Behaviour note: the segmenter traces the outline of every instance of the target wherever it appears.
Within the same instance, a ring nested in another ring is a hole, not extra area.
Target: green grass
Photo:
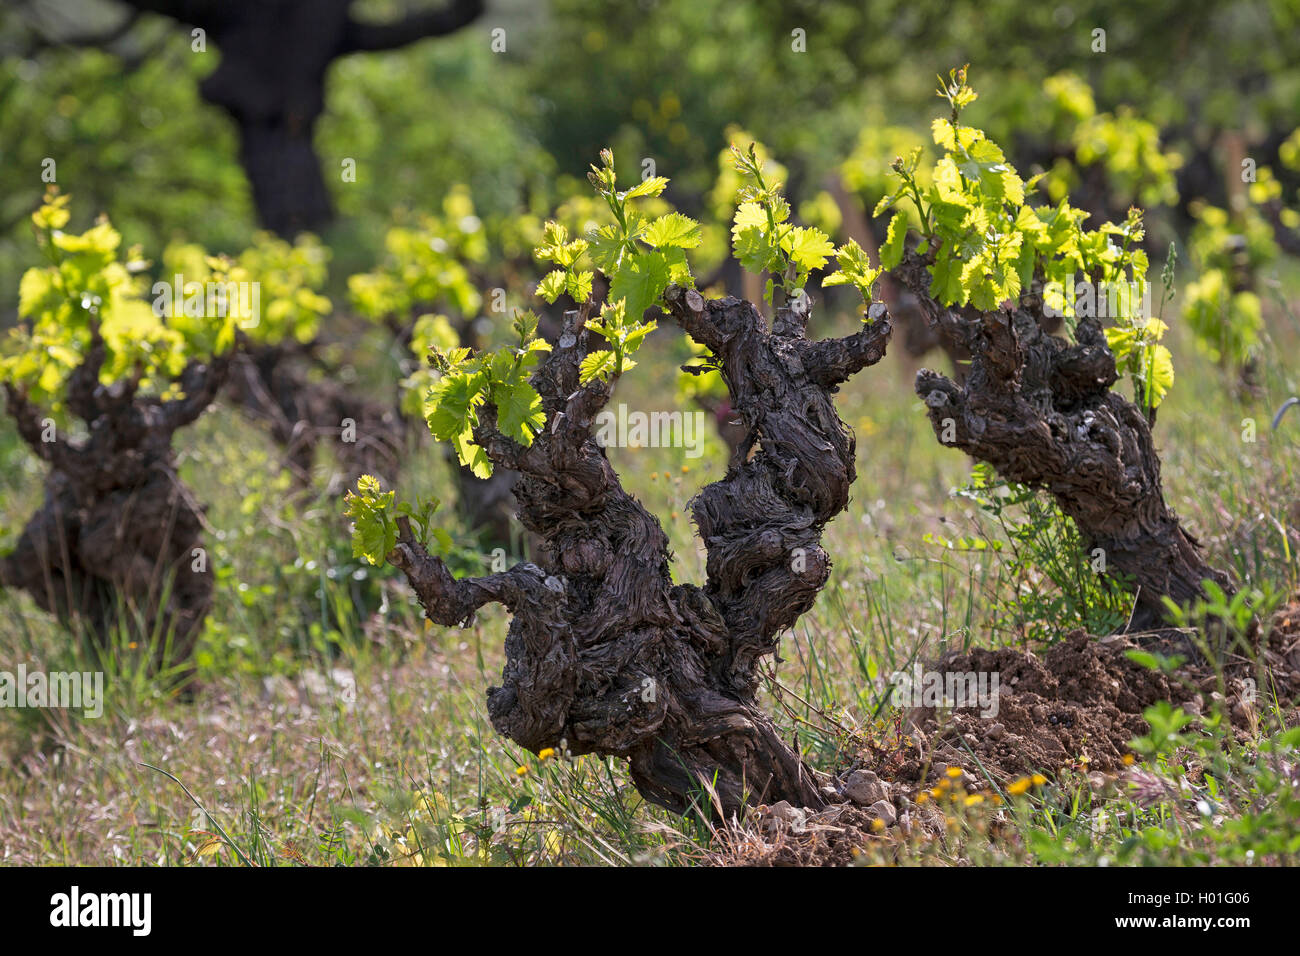
[[[495,734],[486,717],[485,690],[499,678],[506,613],[493,606],[466,629],[427,628],[403,581],[352,560],[338,501],[289,497],[274,448],[258,428],[222,407],[182,435],[181,474],[208,508],[217,601],[197,656],[202,692],[192,704],[110,661],[106,716],[93,722],[58,711],[0,711],[0,861],[14,863],[499,864],[687,864],[723,845],[706,825],[665,814],[641,801],[619,760],[539,760]],[[816,604],[785,639],[764,700],[787,738],[794,732],[812,765],[833,769],[848,749],[890,731],[886,676],[917,658],[973,645],[1026,644],[1035,636],[998,609],[1053,590],[1031,574],[1008,575],[1003,553],[946,548],[939,542],[997,533],[971,501],[951,494],[971,476],[967,458],[938,444],[910,385],[914,371],[898,343],[886,361],[845,386],[837,405],[859,438],[858,478],[850,507],[826,530],[833,575]],[[1233,376],[1203,359],[1177,319],[1169,335],[1179,375],[1156,427],[1167,498],[1217,561],[1249,584],[1296,591],[1300,542],[1300,415],[1269,431],[1273,409],[1300,390],[1300,373],[1285,357],[1300,354],[1300,320],[1272,285],[1270,328],[1258,395],[1236,396]],[[1229,747],[1217,774],[1227,820],[1206,828],[1177,793],[1145,805],[1072,771],[1008,800],[999,820],[987,801],[949,800],[950,841],[882,841],[872,861],[928,863],[1245,862],[1243,847],[1293,808],[1255,744],[1272,734],[1266,715],[1255,741]],[[703,581],[703,560],[687,516],[690,494],[724,470],[723,448],[713,437],[705,456],[691,460],[676,449],[611,450],[624,484],[661,517],[676,555],[677,580]],[[70,636],[20,594],[0,594],[0,668],[86,666],[86,654]],[[41,472],[5,422],[0,423],[0,547],[12,539],[40,497]],[[427,441],[410,452],[401,481],[404,496],[438,494],[466,571],[486,560],[456,521],[453,490],[441,452]],[[672,331],[653,336],[614,401],[656,409],[673,388]],[[1143,765],[1162,779],[1183,780],[1188,758],[1153,752]],[[1260,853],[1294,861],[1300,848],[1284,843]],[[1243,418],[1256,422],[1256,442],[1242,441]]]

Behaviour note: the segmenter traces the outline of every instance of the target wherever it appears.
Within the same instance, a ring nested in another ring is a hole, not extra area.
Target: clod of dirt
[[[914,708],[906,715],[904,731],[910,741],[902,751],[862,753],[837,783],[840,795],[850,801],[815,812],[782,804],[758,808],[757,821],[722,833],[721,844],[709,862],[722,866],[848,865],[869,841],[916,828],[939,834],[944,823],[931,804],[918,804],[911,798],[938,779],[971,793],[1037,771],[1051,776],[1066,766],[1086,771],[1092,789],[1108,790],[1132,739],[1149,731],[1142,711],[1162,699],[1199,715],[1215,697],[1224,703],[1241,738],[1250,738],[1259,713],[1279,704],[1288,727],[1300,722],[1300,603],[1299,599],[1276,613],[1257,660],[1230,655],[1223,669],[1223,694],[1215,671],[1204,662],[1186,663],[1170,676],[1131,661],[1125,652],[1137,648],[1164,654],[1192,655],[1180,631],[1098,638],[1077,630],[1041,653],[1004,648],[948,655],[929,669],[943,673],[998,672],[998,713],[982,717],[980,707],[942,711],[927,707]],[[961,775],[950,775],[949,768],[963,768]]]
[[[1128,638],[1094,638],[1078,630],[1041,655],[1012,649],[975,649],[966,654],[949,655],[934,669],[944,672],[981,672],[999,675],[998,709],[993,722],[977,708],[942,712],[932,708],[914,708],[904,723],[920,732],[929,745],[925,754],[918,746],[896,778],[920,783],[925,762],[959,766],[998,782],[1029,772],[1054,770],[1083,759],[1092,770],[1110,771],[1119,768],[1129,740],[1146,732],[1142,711],[1160,699],[1180,704],[1195,696],[1190,688],[1128,660],[1124,652],[1136,645]]]
[[[885,775],[898,782],[924,783],[920,776],[928,762],[931,779],[942,778],[948,766],[960,766],[976,776],[974,787],[1037,771],[1049,774],[1067,765],[1104,773],[1118,771],[1130,740],[1147,732],[1143,711],[1162,699],[1193,713],[1202,713],[1204,695],[1216,692],[1218,677],[1206,663],[1187,663],[1171,676],[1149,669],[1129,659],[1126,652],[1139,647],[1161,653],[1191,655],[1177,631],[1137,638],[1132,636],[1091,637],[1079,629],[1041,654],[1007,648],[948,655],[933,668],[943,673],[980,672],[999,674],[997,714],[986,717],[975,707],[942,711],[931,708],[913,708],[904,721],[915,742],[900,767]],[[1276,699],[1289,710],[1288,723],[1300,721],[1294,703],[1300,695],[1300,602],[1278,613],[1257,662],[1231,656],[1224,669],[1227,703],[1234,725],[1243,731],[1251,728],[1261,701]]]

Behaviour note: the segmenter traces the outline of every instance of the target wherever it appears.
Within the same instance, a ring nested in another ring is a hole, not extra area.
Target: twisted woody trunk
[[[121,621],[141,648],[153,647],[153,667],[188,660],[212,601],[213,577],[202,548],[202,509],[177,474],[171,440],[174,431],[194,421],[214,399],[226,376],[229,356],[187,366],[179,380],[184,396],[173,401],[137,395],[138,381],[125,380],[106,387],[98,381],[106,350],[96,327],[86,360],[71,374],[67,408],[86,423],[89,434],[77,441],[55,430],[51,421],[12,386],[6,386],[7,406],[20,434],[36,455],[49,464],[43,505],[28,521],[13,552],[0,561],[0,585],[25,590],[39,606],[66,622],[80,621],[103,646]]]
[[[780,634],[810,608],[832,565],[820,542],[822,529],[847,503],[854,472],[855,438],[836,414],[831,395],[855,372],[882,359],[891,329],[887,315],[847,338],[811,341],[805,337],[806,313],[781,307],[771,328],[752,303],[732,298],[706,301],[695,291],[673,286],[665,296],[671,318],[715,355],[749,437],[724,478],[705,487],[690,505],[707,553],[707,585],[672,584],[667,537],[656,518],[622,488],[613,467],[591,434],[595,416],[611,398],[614,382],[579,385],[579,363],[600,340],[585,328],[587,309],[568,314],[559,343],[532,377],[547,413],[547,426],[526,449],[496,429],[494,407],[482,407],[475,435],[496,466],[518,471],[519,518],[545,543],[536,562],[480,578],[455,579],[441,560],[429,556],[404,526],[389,561],[405,573],[430,619],[444,625],[464,624],[487,602],[503,603],[511,612],[502,685],[489,689],[488,708],[495,729],[533,752],[562,745],[575,755],[592,753],[628,759],[634,784],[647,800],[677,812],[716,810],[728,819],[749,804],[783,800],[811,808],[824,804],[816,778],[756,702],[761,659],[777,650]]]
[[[1111,390],[1119,376],[1102,328],[1096,318],[1079,318],[1073,344],[1044,330],[1041,300],[1026,296],[1014,309],[981,312],[971,307],[946,307],[929,296],[928,256],[911,251],[893,272],[917,297],[930,322],[971,354],[969,370],[963,385],[927,368],[918,372],[914,389],[926,404],[933,429],[940,440],[990,464],[1004,479],[1047,490],[1076,524],[1090,550],[1101,549],[1107,572],[1118,576],[1134,590],[1136,607],[1130,629],[1144,630],[1164,623],[1166,596],[1181,604],[1204,596],[1202,581],[1212,579],[1230,593],[1234,590],[1228,575],[1208,565],[1197,540],[1183,527],[1163,496],[1160,466],[1148,419],[1141,408]]]

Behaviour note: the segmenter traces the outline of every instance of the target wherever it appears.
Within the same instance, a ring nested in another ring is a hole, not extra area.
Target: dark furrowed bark
[[[757,680],[756,660],[775,650],[778,636],[809,608],[830,572],[830,560],[819,544],[823,525],[847,505],[849,487],[855,477],[855,439],[835,413],[831,391],[861,367],[880,361],[891,329],[887,318],[848,338],[810,343],[804,336],[805,317],[788,308],[779,312],[771,335],[766,332],[766,321],[748,301],[730,298],[708,302],[692,291],[675,289],[669,297],[670,312],[686,332],[718,356],[735,407],[748,433],[746,444],[760,448],[749,460],[734,460],[726,477],[705,487],[690,505],[696,526],[707,552],[707,595],[720,612],[731,634],[729,651],[719,659],[723,678],[734,689],[752,693]]]
[[[548,747],[627,758],[635,785],[646,799],[675,811],[715,812],[727,818],[753,803],[786,800],[800,806],[822,806],[817,780],[756,702],[760,658],[775,651],[779,637],[810,605],[829,574],[830,560],[820,546],[820,529],[846,504],[853,475],[853,436],[835,414],[830,397],[839,381],[881,358],[890,332],[888,319],[846,339],[812,344],[803,336],[804,316],[782,309],[771,332],[754,306],[735,298],[707,302],[694,291],[673,288],[667,296],[672,318],[719,357],[733,400],[757,451],[746,461],[739,455],[724,478],[702,490],[692,507],[708,553],[706,586],[672,584],[667,538],[658,521],[622,489],[613,467],[591,434],[595,417],[612,395],[613,383],[578,384],[578,366],[592,343],[583,313],[571,313],[555,348],[533,377],[549,418],[545,430],[525,449],[497,432],[494,408],[483,407],[476,435],[495,463],[519,471],[516,491],[522,523],[544,541],[537,561],[497,575],[457,581],[439,559],[429,557],[405,529],[389,560],[404,572],[432,621],[462,624],[484,603],[503,602],[512,613],[502,685],[489,691],[488,706],[495,729],[533,751]]]
[[[928,297],[927,259],[911,252],[894,273],[920,297],[931,321],[971,351],[972,361],[964,386],[926,368],[917,373],[916,392],[926,403],[936,437],[993,466],[1003,478],[1048,491],[1079,528],[1089,549],[1102,549],[1107,572],[1126,579],[1137,595],[1133,629],[1156,627],[1164,621],[1163,596],[1181,603],[1203,596],[1202,581],[1211,578],[1231,592],[1229,576],[1207,564],[1196,540],[1184,529],[1164,498],[1158,457],[1147,418],[1140,408],[1111,389],[1119,377],[1102,329],[1095,319],[1078,320],[1075,345],[1041,330],[1041,317],[1024,308],[983,314],[972,308],[947,308]]]
[[[70,380],[68,406],[88,423],[89,435],[77,443],[59,432],[46,442],[44,413],[11,387],[6,387],[7,409],[31,450],[50,464],[43,505],[28,521],[13,552],[0,562],[0,585],[25,590],[39,606],[69,623],[79,619],[102,644],[122,620],[139,646],[147,649],[156,639],[153,667],[188,660],[212,601],[213,575],[202,549],[202,508],[177,475],[171,437],[175,430],[193,421],[212,402],[227,372],[228,360],[220,357],[209,365],[191,364],[180,377],[184,397],[170,401],[136,396],[136,382],[121,382],[107,388],[97,383],[103,352],[97,335],[85,361]]]

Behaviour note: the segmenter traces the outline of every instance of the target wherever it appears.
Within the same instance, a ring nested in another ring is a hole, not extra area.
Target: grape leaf
[[[515,369],[500,381],[492,384],[492,396],[497,408],[499,429],[505,435],[523,446],[531,446],[534,437],[545,425],[546,418],[540,396],[527,380],[522,369]]]
[[[784,234],[780,244],[802,276],[813,270],[822,268],[835,250],[827,235],[819,229],[808,227],[795,227]]]
[[[905,241],[907,229],[907,215],[900,211],[895,213],[888,226],[886,240],[879,249],[879,256],[882,267],[886,269],[893,269],[901,263],[905,248]]]
[[[545,276],[538,286],[537,293],[550,303],[554,303],[559,296],[566,291],[566,273],[562,270],[554,270]]]
[[[656,248],[672,247],[684,248],[693,248],[701,244],[702,238],[699,223],[679,213],[672,212],[658,218],[649,223],[641,237],[649,245]]]
[[[583,360],[580,366],[580,384],[584,385],[597,378],[607,382],[616,369],[617,358],[614,352],[610,350],[598,350],[588,354]]]
[[[609,297],[612,302],[621,299],[626,301],[626,315],[635,321],[640,319],[644,312],[660,299],[670,280],[670,269],[666,258],[663,253],[651,252],[627,258],[611,278]]]

